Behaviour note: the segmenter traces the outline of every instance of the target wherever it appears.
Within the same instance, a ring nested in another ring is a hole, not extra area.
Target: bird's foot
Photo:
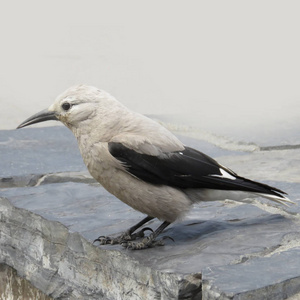
[[[110,244],[110,245],[127,243],[128,242],[135,240],[139,238],[143,238],[145,236],[144,232],[148,230],[153,232],[153,230],[151,228],[147,227],[135,233],[130,233],[130,231],[127,231],[123,233],[119,236],[118,237],[100,236],[92,242],[94,243],[99,241],[100,245],[105,245]]]
[[[165,236],[162,239],[156,240],[156,235],[153,233],[146,237],[142,240],[138,242],[126,241],[120,244],[125,248],[133,250],[139,250],[156,247],[157,246],[163,246],[165,245],[164,240],[168,238],[172,240],[174,243],[174,240],[170,237]]]

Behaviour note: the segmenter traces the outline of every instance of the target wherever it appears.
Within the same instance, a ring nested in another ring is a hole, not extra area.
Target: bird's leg
[[[134,250],[139,250],[153,247],[158,246],[163,246],[164,244],[163,240],[165,239],[163,238],[159,240],[156,240],[157,236],[169,225],[170,225],[170,222],[164,221],[157,229],[148,236],[143,239],[143,240],[139,242],[125,241],[122,243],[121,244],[123,247]]]
[[[95,239],[93,243],[97,242],[96,241],[100,242],[100,245],[113,244],[120,244],[124,242],[135,240],[135,239],[144,237],[144,232],[147,230],[154,231],[150,228],[146,227],[135,233],[134,232],[143,225],[148,222],[154,218],[150,216],[148,216],[135,225],[131,227],[126,231],[119,236],[118,237],[100,236],[96,239]]]

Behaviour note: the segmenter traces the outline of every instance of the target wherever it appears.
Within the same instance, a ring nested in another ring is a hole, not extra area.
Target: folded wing
[[[286,193],[276,188],[241,177],[229,169],[219,164],[213,159],[203,153],[187,146],[184,150],[166,153],[155,156],[139,153],[125,146],[121,143],[111,142],[108,146],[110,153],[123,164],[128,172],[134,176],[144,181],[154,184],[161,184],[183,189],[198,188],[225,190],[236,190],[270,195],[284,199],[286,199],[282,194]]]

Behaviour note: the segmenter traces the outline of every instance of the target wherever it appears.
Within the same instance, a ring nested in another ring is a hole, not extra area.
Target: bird
[[[246,198],[250,195],[263,197],[281,204],[293,203],[282,190],[271,186],[242,177],[204,153],[185,145],[172,133],[162,125],[152,119],[131,110],[126,107],[107,92],[96,87],[85,85],[77,85],[69,88],[55,99],[53,104],[48,108],[33,115],[20,124],[17,129],[37,123],[52,120],[60,121],[73,132],[76,138],[84,162],[91,175],[110,193],[134,209],[146,215],[141,221],[116,237],[100,236],[93,241],[101,245],[112,244],[119,244],[127,249],[138,250],[164,245],[164,238],[158,237],[166,227],[177,220],[181,220],[196,202],[231,199],[238,200]],[[155,231],[148,227],[140,229],[143,225],[155,218],[159,219],[162,223]],[[144,234],[149,230],[150,234]]]

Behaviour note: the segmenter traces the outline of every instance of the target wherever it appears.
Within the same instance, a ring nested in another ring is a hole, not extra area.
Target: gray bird
[[[274,187],[247,179],[239,176],[231,170],[221,165],[210,157],[199,151],[184,145],[171,133],[167,129],[156,122],[142,115],[129,110],[108,93],[95,87],[81,85],[70,88],[60,95],[50,107],[32,116],[18,126],[20,128],[36,123],[51,120],[59,120],[72,131],[77,139],[80,151],[84,161],[91,175],[109,192],[133,208],[148,216],[118,237],[109,237],[101,236],[95,240],[103,244],[118,244],[131,249],[142,249],[164,244],[162,239],[158,241],[157,237],[167,226],[187,213],[192,204],[201,201],[208,201],[229,199],[240,200],[247,197],[251,194],[258,195],[283,204],[294,203],[284,196],[284,192]],[[147,227],[137,232],[135,231],[153,218],[157,218],[164,222],[156,230],[144,238],[144,230],[151,230]]]

